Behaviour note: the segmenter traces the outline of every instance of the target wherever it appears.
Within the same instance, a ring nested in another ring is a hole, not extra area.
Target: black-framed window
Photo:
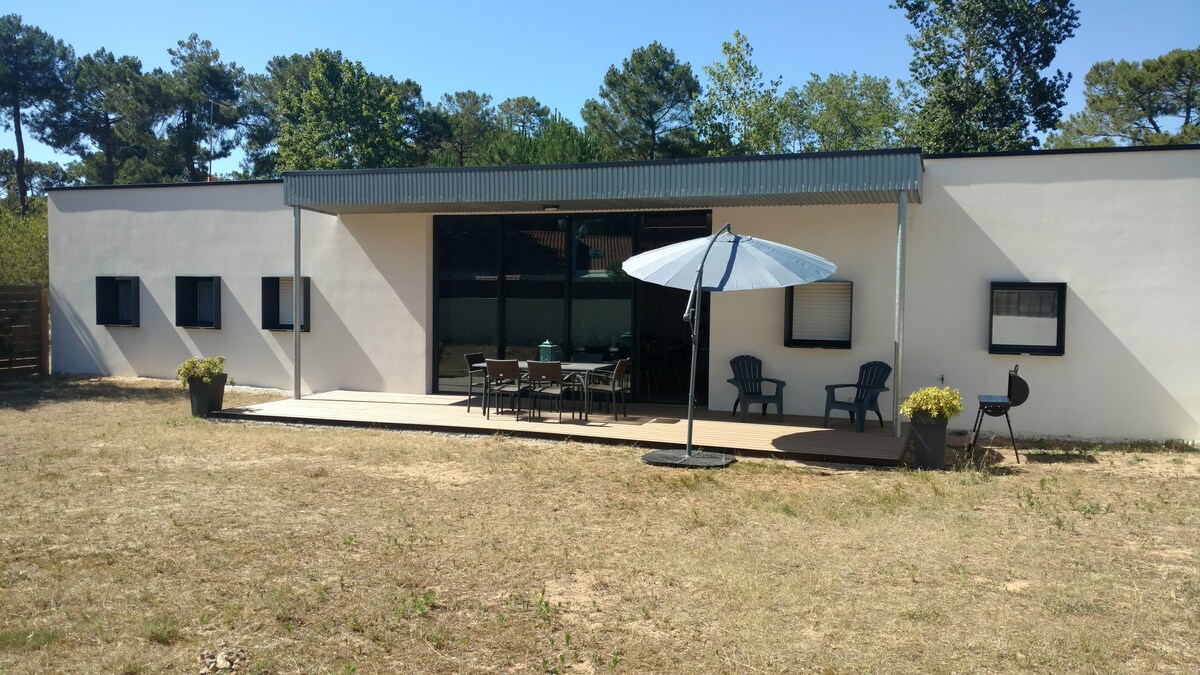
[[[853,292],[853,284],[849,281],[821,281],[786,288],[785,331],[784,345],[788,347],[799,347],[841,349],[851,349]]]
[[[1065,321],[1066,283],[1004,282],[991,282],[990,294],[989,353],[998,354],[1062,355],[1065,351]]]
[[[284,277],[262,277],[262,328],[266,330],[294,330],[294,314],[293,293],[294,279],[291,275]],[[310,277],[302,277],[301,304],[301,332],[310,332]]]
[[[176,276],[176,326],[191,328],[202,328],[221,329],[221,282],[219,276]]]
[[[138,276],[118,277],[114,276],[98,277],[96,279],[96,302],[97,324],[108,326],[125,326],[136,327],[140,326],[139,307],[140,281]]]

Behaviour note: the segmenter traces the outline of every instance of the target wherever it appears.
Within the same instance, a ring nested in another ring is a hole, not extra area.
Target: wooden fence
[[[47,375],[49,371],[49,307],[47,290],[39,286],[22,286],[0,285],[0,380],[30,376],[36,374]]]

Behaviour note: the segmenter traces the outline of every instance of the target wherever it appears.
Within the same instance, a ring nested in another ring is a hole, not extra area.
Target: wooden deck
[[[587,422],[566,415],[560,424],[555,413],[544,413],[543,418],[529,422],[524,414],[517,420],[510,411],[485,418],[475,404],[468,414],[464,395],[411,395],[339,390],[220,411],[212,416],[223,419],[487,434],[499,433],[546,439],[625,444],[648,448],[683,448],[686,440],[686,407],[655,405],[630,405],[629,416],[615,421],[610,414],[594,412]],[[750,415],[750,422],[742,424],[728,413],[698,409],[694,430],[694,444],[700,448],[746,455],[784,456],[797,459],[895,466],[902,458],[908,439],[909,428],[905,425],[900,439],[891,437],[891,428],[868,423],[866,433],[855,433],[844,412],[831,421],[832,428],[820,428],[821,418],[786,416],[781,423],[776,416]]]

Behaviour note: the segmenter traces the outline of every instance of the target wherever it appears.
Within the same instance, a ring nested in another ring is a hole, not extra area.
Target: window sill
[[[796,340],[786,340],[784,346],[790,348],[830,349],[839,350],[851,350],[851,344],[847,341],[818,341]]]

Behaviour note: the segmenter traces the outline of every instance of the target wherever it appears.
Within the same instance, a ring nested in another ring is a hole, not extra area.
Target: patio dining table
[[[582,418],[587,421],[590,408],[590,396],[588,386],[594,373],[612,370],[616,364],[609,362],[592,363],[582,362],[562,362],[561,364],[564,375],[579,382],[584,394]],[[528,373],[528,361],[518,361],[518,366],[522,373]]]

